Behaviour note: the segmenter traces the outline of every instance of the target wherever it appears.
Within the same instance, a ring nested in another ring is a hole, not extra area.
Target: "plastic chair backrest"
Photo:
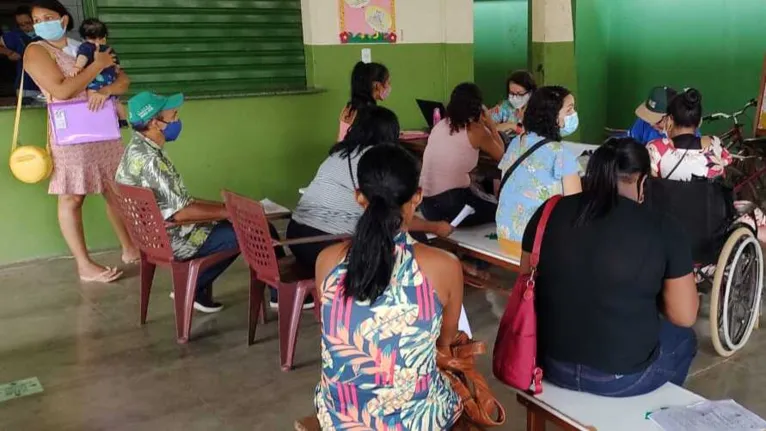
[[[228,191],[222,191],[223,196],[243,257],[251,269],[255,271],[260,279],[276,282],[280,281],[279,265],[274,248],[274,241],[270,233],[269,223],[261,203]]]
[[[123,218],[130,235],[141,251],[149,257],[162,261],[168,262],[174,259],[170,241],[167,232],[164,219],[155,198],[153,191],[149,189],[121,184],[117,184],[119,195],[118,199]]]

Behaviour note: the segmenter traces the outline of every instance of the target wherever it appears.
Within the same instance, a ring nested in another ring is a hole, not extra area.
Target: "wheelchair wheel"
[[[747,343],[759,314],[764,271],[763,253],[759,242],[750,229],[742,227],[733,231],[722,248],[716,267],[710,298],[710,323],[712,343],[717,353],[727,358]]]

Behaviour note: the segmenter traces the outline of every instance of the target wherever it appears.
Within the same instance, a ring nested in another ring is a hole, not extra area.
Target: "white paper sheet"
[[[461,331],[465,332],[469,337],[469,338],[473,338],[472,333],[467,317],[464,307],[461,307],[461,312],[459,320],[458,329]]]
[[[475,209],[469,205],[465,205],[461,211],[450,223],[453,228],[457,228],[467,217],[475,213]],[[434,234],[430,233],[426,235],[427,239],[431,240],[438,236]]]
[[[264,208],[264,212],[268,215],[283,214],[289,214],[291,210],[274,202],[267,198],[261,200],[261,204],[262,204]]]
[[[475,209],[469,205],[465,205],[458,215],[450,222],[450,225],[456,228],[469,216],[475,213]]]
[[[703,431],[712,431],[735,430],[739,431],[756,430],[766,430],[766,421],[732,400],[723,400],[719,401],[706,401],[685,407],[676,407],[654,412],[650,415],[650,419],[666,431],[684,431],[688,430]]]

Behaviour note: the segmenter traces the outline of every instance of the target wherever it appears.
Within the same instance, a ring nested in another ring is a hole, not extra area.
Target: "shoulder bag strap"
[[[689,150],[687,148],[685,151],[684,149],[684,153],[682,156],[670,172],[665,176],[664,175],[664,179],[669,179],[672,174],[674,173],[686,156],[688,154]]]
[[[15,116],[13,134],[12,141],[11,152],[15,151],[18,145],[19,128],[20,124],[20,118],[22,105],[23,93],[24,77],[25,73],[23,67],[22,69],[17,99],[17,104]]]
[[[534,273],[539,262],[539,259],[543,237],[548,221],[553,210],[556,205],[562,197],[561,195],[555,195],[546,202],[542,215],[537,225],[533,249],[530,260],[530,265]]]
[[[349,152],[347,156],[347,160],[348,164],[350,178],[353,186],[356,191],[357,187],[353,172],[351,158],[351,153]]]
[[[535,144],[530,148],[516,160],[506,172],[502,178],[498,189],[498,193],[500,192],[505,184],[512,174],[521,164],[524,161],[530,156],[537,150],[543,146],[551,142],[551,139],[546,138]]]

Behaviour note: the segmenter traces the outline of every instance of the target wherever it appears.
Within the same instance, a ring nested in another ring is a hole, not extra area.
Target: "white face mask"
[[[526,105],[530,98],[530,94],[529,93],[522,95],[517,95],[509,94],[508,99],[509,102],[514,109],[519,109]]]

